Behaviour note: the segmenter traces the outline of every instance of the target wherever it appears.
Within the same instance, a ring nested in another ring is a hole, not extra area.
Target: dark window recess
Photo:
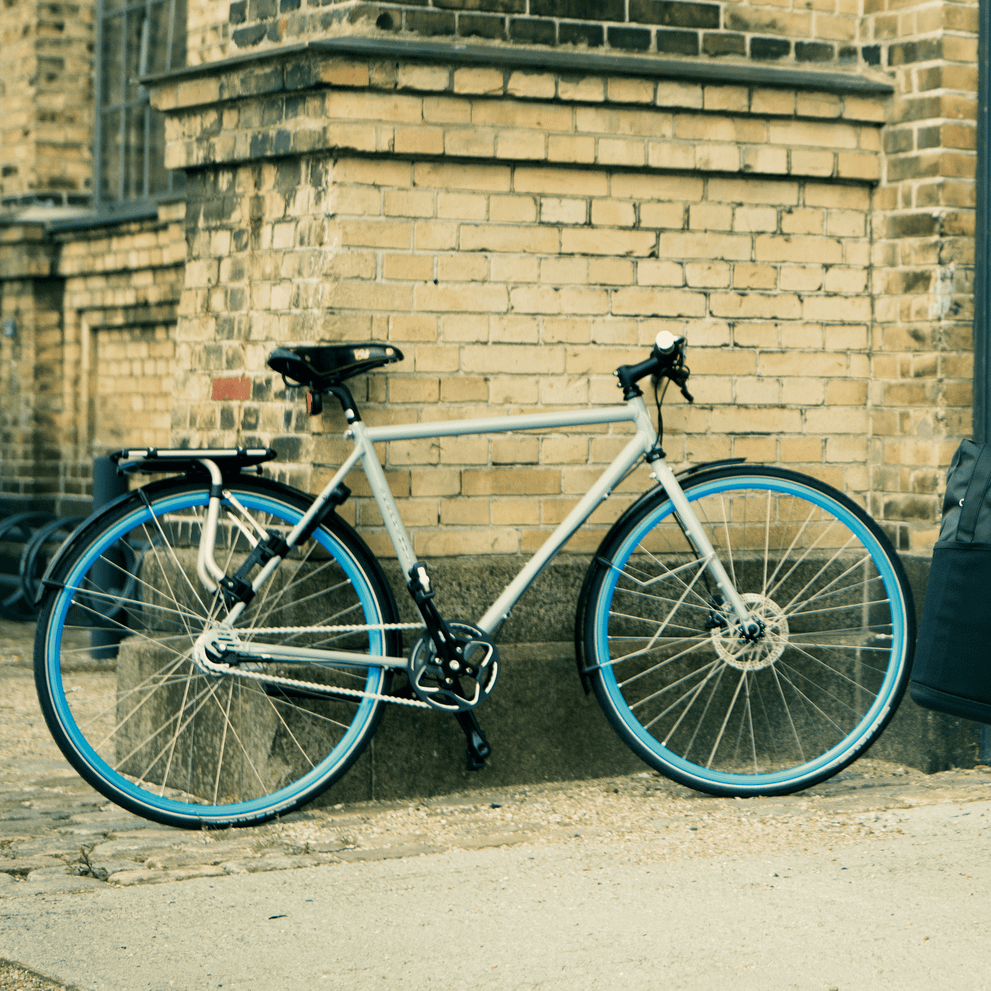
[[[753,60],[775,60],[789,56],[791,51],[791,43],[785,39],[753,37],[750,41],[750,55]]]
[[[699,55],[699,36],[697,31],[673,31],[657,30],[657,50],[662,53],[695,56]]]
[[[96,207],[112,208],[116,204],[158,198],[181,192],[184,175],[164,168],[164,118],[150,106],[148,90],[138,82],[143,77],[182,68],[186,61],[186,0],[145,0],[127,5],[118,0],[99,0],[97,12],[97,110],[94,145]]]

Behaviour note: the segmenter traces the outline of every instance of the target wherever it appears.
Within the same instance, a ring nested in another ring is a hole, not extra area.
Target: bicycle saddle
[[[361,344],[343,344],[307,347],[278,348],[269,355],[267,364],[274,370],[282,375],[287,384],[297,383],[318,391],[323,391],[339,384],[350,377],[383,365],[403,360],[403,353],[393,346],[376,343]]]

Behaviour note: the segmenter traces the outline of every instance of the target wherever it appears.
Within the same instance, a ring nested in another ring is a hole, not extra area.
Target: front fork
[[[661,457],[653,463],[653,476],[659,483],[672,503],[683,530],[694,547],[699,558],[706,562],[705,567],[714,579],[723,599],[739,622],[741,635],[747,640],[758,640],[763,632],[763,625],[753,616],[741,597],[693,510],[675,475]]]

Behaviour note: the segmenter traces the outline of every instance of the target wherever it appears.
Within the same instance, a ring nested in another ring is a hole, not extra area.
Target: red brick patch
[[[249,399],[251,394],[251,384],[249,378],[244,376],[233,378],[213,378],[211,400],[233,400],[244,401]]]

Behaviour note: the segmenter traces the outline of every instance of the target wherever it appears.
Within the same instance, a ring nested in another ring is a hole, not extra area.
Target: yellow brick
[[[607,97],[609,101],[617,103],[654,103],[655,95],[655,88],[652,80],[635,78],[609,78],[607,82]]]
[[[419,221],[414,224],[413,231],[413,249],[421,251],[454,250],[457,246],[459,227],[456,223],[433,221]]]
[[[451,528],[444,528],[438,532],[426,531],[415,533],[413,537],[415,554],[420,558],[499,554],[514,554],[520,551],[519,533],[514,529],[487,527],[482,529],[462,530]]]
[[[490,447],[491,464],[536,464],[539,459],[539,439],[534,436],[496,436],[492,439]]]
[[[778,459],[777,451],[778,443],[776,438],[766,437],[736,437],[733,442],[733,456],[743,458],[752,463],[776,463]]]
[[[784,175],[788,173],[788,153],[786,149],[763,146],[747,146],[742,149],[742,171],[747,172]]]
[[[751,112],[755,114],[769,115],[790,116],[794,115],[796,102],[796,92],[783,89],[768,89],[754,88],[751,99]]]
[[[489,469],[485,470],[467,469],[462,473],[462,492],[466,495],[516,495],[521,492],[537,495],[557,494],[561,492],[561,470],[552,468],[532,468],[512,469]]]
[[[495,154],[495,142],[496,132],[493,130],[471,127],[470,128],[450,129],[445,131],[444,142],[445,151],[446,155],[482,158],[493,158]]]
[[[441,379],[441,401],[445,403],[484,403],[488,401],[489,393],[489,387],[487,381],[481,377],[455,376]]]
[[[798,182],[786,181],[743,179],[723,179],[711,178],[708,182],[709,199],[714,202],[722,202],[771,205],[776,207],[798,204],[799,186]]]
[[[694,170],[696,166],[696,152],[695,145],[690,143],[664,142],[648,142],[648,163],[650,167],[658,169],[683,170]]]
[[[495,406],[503,405],[520,406],[531,406],[536,404],[539,392],[539,379],[515,375],[510,377],[493,376],[489,380],[489,404]]]
[[[400,89],[410,89],[432,91],[445,91],[450,84],[450,69],[446,66],[422,65],[415,63],[400,63],[397,69],[396,86]]]
[[[778,220],[778,214],[776,209],[772,207],[737,207],[733,213],[733,231],[738,233],[751,232],[773,232],[777,230]]]
[[[419,217],[429,217],[434,215],[434,199],[435,195],[433,191],[407,190],[385,190],[383,194],[383,211],[386,216]]]
[[[704,183],[701,178],[685,176],[656,176],[647,174],[627,173],[616,173],[611,176],[611,192],[614,197],[643,200],[659,203],[666,203],[670,201],[688,201],[692,202],[701,200],[704,192]]]
[[[707,263],[686,263],[685,268],[685,277],[687,286],[697,288],[722,288],[730,286],[730,265],[721,262]]]
[[[542,134],[524,131],[497,132],[495,157],[503,159],[542,160],[547,157],[546,139]]]
[[[535,526],[541,523],[540,501],[533,499],[515,499],[501,498],[493,500],[491,507],[492,524],[497,525]]]
[[[710,142],[729,145],[750,144],[760,144],[767,141],[767,124],[757,119],[701,114],[678,114],[675,119],[675,134],[680,139],[699,142]]]
[[[781,347],[788,349],[806,349],[820,352],[824,347],[824,335],[822,326],[818,324],[806,324],[796,323],[781,325]]]
[[[750,261],[752,248],[750,236],[701,233],[676,233],[662,232],[659,236],[659,256],[663,258],[695,258],[719,260],[731,260]]]
[[[543,322],[543,329],[542,340],[547,344],[565,343],[572,344],[585,344],[591,340],[591,325],[589,319],[567,318],[546,318]]]
[[[575,110],[575,128],[579,133],[590,134],[604,134],[617,137],[638,135],[643,137],[662,138],[671,138],[674,134],[674,116],[655,109],[641,110],[577,106]]]
[[[445,526],[486,526],[490,523],[489,510],[489,505],[487,501],[462,497],[451,499],[442,499],[440,503],[440,523]]]
[[[435,403],[439,398],[439,379],[419,377],[414,379],[400,377],[394,375],[389,378],[388,386],[390,402],[405,403]]]
[[[635,256],[646,257],[654,251],[656,243],[656,235],[648,231],[628,231],[612,230],[607,232],[572,228],[566,228],[561,231],[561,250],[566,253],[572,253],[592,255]]]
[[[698,317],[705,315],[706,309],[705,294],[671,290],[654,290],[641,288],[616,289],[612,295],[612,312],[616,314],[627,314]]]
[[[336,59],[323,63],[320,67],[320,76],[322,81],[333,86],[369,86],[369,72],[367,63]]]
[[[597,199],[592,201],[591,212],[591,223],[596,226],[623,227],[632,227],[636,221],[636,214],[633,205],[627,202],[607,199]]]
[[[484,125],[500,129],[568,132],[572,131],[572,112],[570,107],[545,103],[521,103],[516,101],[492,100],[481,100],[472,102],[472,123],[476,125]]]
[[[489,271],[489,262],[487,256],[474,256],[459,253],[438,256],[436,265],[437,279],[441,282],[483,282],[488,281]]]
[[[488,197],[479,194],[452,193],[440,192],[437,196],[437,216],[446,219],[483,220],[487,217]]]
[[[669,286],[683,286],[685,281],[684,271],[681,263],[664,260],[651,260],[640,261],[637,266],[637,283],[642,286],[664,285]]]
[[[493,343],[510,343],[535,344],[539,341],[540,333],[539,321],[535,316],[513,314],[491,317],[489,322],[490,332],[490,338]]]
[[[494,251],[540,253],[556,253],[558,249],[558,233],[555,229],[542,226],[514,225],[480,225],[464,224],[460,226],[459,238],[461,250],[470,251]]]
[[[830,293],[860,293],[865,291],[867,287],[867,273],[865,269],[859,268],[832,267],[826,274],[824,289]]]
[[[875,181],[880,178],[880,163],[877,155],[839,152],[837,156],[837,175],[842,178]]]
[[[405,280],[424,281],[433,278],[433,258],[428,255],[414,255],[404,254],[400,255],[388,254],[383,259],[383,278],[391,280]]]
[[[825,401],[825,382],[819,378],[797,378],[782,378],[781,397],[780,401],[786,405],[795,405],[803,407],[822,405]]]
[[[496,282],[519,283],[530,283],[539,281],[539,275],[541,260],[535,256],[530,257],[498,254],[490,256],[491,274],[491,279]]]
[[[632,262],[623,260],[604,258],[591,258],[588,263],[588,279],[592,284],[616,285],[632,284],[634,277],[634,268]]]
[[[558,81],[558,98],[563,101],[602,102],[605,98],[605,81],[602,77],[592,76],[591,77],[577,78],[560,77]]]
[[[664,228],[680,230],[685,226],[686,212],[684,205],[680,203],[645,203],[641,205],[640,212],[641,226],[646,227]]]
[[[760,408],[736,406],[727,408],[716,407],[712,410],[711,421],[711,430],[717,433],[734,434],[749,434],[764,433],[773,434],[801,432],[803,411],[799,410],[772,408]]]
[[[862,323],[871,320],[871,298],[866,297],[808,297],[804,300],[803,309],[804,318],[808,320],[823,320]]]
[[[588,462],[589,440],[585,437],[562,436],[543,439],[541,443],[541,463],[546,464],[584,464]]]
[[[389,340],[398,342],[407,341],[435,341],[437,337],[437,321],[435,317],[407,314],[396,314],[390,318]]]
[[[456,93],[494,95],[502,95],[504,88],[504,74],[502,70],[491,68],[483,68],[469,67],[454,70],[453,88]]]
[[[362,246],[382,248],[409,248],[411,228],[409,223],[394,221],[381,221],[341,219],[328,225],[332,237],[336,234],[340,239],[339,243],[345,246]]]
[[[869,428],[869,411],[865,408],[822,407],[806,410],[806,430],[810,433],[817,433],[825,435],[850,433],[854,434],[867,435]]]
[[[598,143],[597,161],[601,165],[641,166],[645,164],[646,158],[645,147],[643,141],[620,139],[599,138]]]
[[[811,91],[799,91],[797,94],[796,115],[805,117],[836,118],[841,116],[843,109],[843,104],[840,95]],[[817,33],[822,22],[821,17],[817,22]]]
[[[657,82],[656,104],[660,107],[702,109],[703,103],[703,90],[702,85],[663,80]]]
[[[733,225],[733,211],[731,207],[722,204],[710,203],[692,204],[689,208],[689,228],[696,230],[708,230],[729,231]]]
[[[415,309],[419,311],[450,311],[470,313],[505,312],[508,307],[508,298],[505,286],[492,285],[480,286],[476,284],[435,285],[427,283],[413,287]]]
[[[740,86],[708,85],[704,87],[704,110],[709,111],[727,111],[745,113],[749,112],[749,87]]]
[[[821,377],[846,376],[847,367],[845,355],[825,352],[812,355],[792,350],[781,352],[764,352],[759,355],[759,370],[761,375],[775,377],[797,377],[806,378],[813,369],[809,359],[814,359],[814,373]]]
[[[787,295],[774,295],[754,293],[731,293],[715,294],[710,299],[710,313],[719,317],[742,319],[750,318],[791,320],[801,318],[802,314],[801,302],[795,297]]]
[[[820,438],[797,437],[781,438],[780,445],[781,461],[787,464],[796,464],[821,461],[823,442]]]
[[[406,125],[423,119],[423,103],[420,97],[411,95],[370,91],[349,90],[328,92],[325,99],[325,116],[333,120],[346,120],[379,121]]]
[[[455,97],[445,96],[441,97],[424,97],[422,103],[423,121],[448,124],[453,123],[469,124],[472,118],[472,104],[466,99]]]
[[[820,176],[831,176],[834,172],[835,161],[833,151],[816,151],[801,149],[794,149],[791,153],[791,174],[795,175]]]
[[[792,208],[781,211],[781,229],[783,234],[821,234],[823,230],[823,210],[814,208]]]
[[[397,127],[395,131],[394,144],[394,149],[397,154],[442,154],[444,150],[444,130],[439,127]]]
[[[415,184],[420,187],[431,187],[447,191],[454,190],[462,190],[484,192],[506,192],[510,191],[511,171],[507,166],[494,166],[463,164],[455,166],[445,163],[417,162],[414,166]]]
[[[514,187],[516,192],[530,192],[554,195],[602,196],[607,195],[609,178],[607,173],[593,170],[574,170],[520,166],[514,171]]]
[[[487,437],[478,435],[473,436],[440,438],[437,442],[440,450],[440,463],[445,464],[487,464],[489,459],[489,441]],[[435,411],[439,415],[441,411]]]
[[[519,97],[537,99],[553,99],[556,94],[556,76],[550,73],[533,73],[521,71],[515,71],[510,74],[506,89],[508,94]]]
[[[552,162],[567,163],[591,163],[595,161],[595,139],[587,136],[575,136],[549,135],[547,142],[547,159]]]
[[[786,266],[781,267],[780,278],[780,288],[784,291],[807,292],[815,292],[823,287],[824,271],[822,266]]]
[[[827,264],[835,264],[843,261],[843,243],[835,239],[797,236],[758,235],[755,242],[754,251],[755,259],[759,262],[775,261],[788,262],[813,262]]]
[[[559,374],[564,371],[565,353],[563,348],[557,347],[494,344],[490,345],[468,345],[464,348],[462,356],[462,369],[468,373],[491,374],[521,374],[525,375],[546,374]]]
[[[540,218],[542,223],[549,224],[564,224],[581,225],[587,222],[587,206],[584,199],[567,199],[548,197],[543,197],[540,201]]]
[[[541,381],[539,396],[542,405],[586,406],[588,402],[588,382],[586,377],[570,378],[556,376],[547,378]]]
[[[545,284],[564,285],[580,285],[588,283],[588,259],[578,256],[545,257],[540,263],[540,282]]]

